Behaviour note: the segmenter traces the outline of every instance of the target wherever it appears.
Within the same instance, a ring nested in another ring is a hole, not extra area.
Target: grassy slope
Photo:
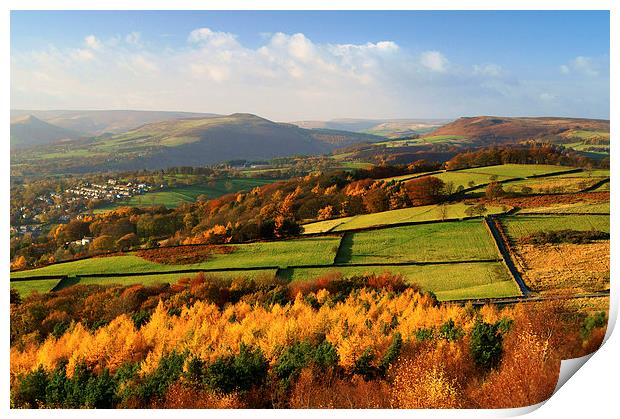
[[[376,263],[445,261],[490,259],[499,257],[491,238],[480,219],[470,221],[417,225],[365,232],[355,233],[345,236],[337,262],[344,263]]]
[[[431,221],[442,219],[438,205],[428,205],[369,214],[355,216],[317,222],[304,225],[304,233],[308,234],[312,233],[325,232],[334,226],[336,226],[333,231],[344,231],[352,229],[363,228],[380,225],[385,225],[409,222]],[[447,214],[445,219],[456,219],[466,217],[465,210],[470,207],[462,203],[446,205]],[[502,208],[498,206],[488,206],[489,213],[494,214],[502,212]]]
[[[513,193],[520,193],[523,187],[527,187],[531,188],[533,193],[563,193],[578,192],[605,179],[604,177],[579,177],[557,176],[533,179],[510,182],[504,185],[504,190]]]
[[[80,278],[78,284],[88,285],[89,284],[110,284],[129,285],[138,283],[148,285],[163,283],[175,283],[181,278],[191,278],[195,274],[162,274],[160,275],[130,276],[124,277],[85,278]],[[250,278],[254,279],[263,276],[268,276],[272,277],[276,275],[276,270],[270,269],[263,270],[243,271],[233,271],[211,272],[205,274],[207,278],[211,277],[224,278]]]
[[[22,281],[10,282],[10,288],[17,290],[19,294],[23,297],[27,296],[33,292],[44,293],[48,292],[58,284],[59,280],[57,279],[53,279],[49,280]]]
[[[547,174],[574,169],[572,167],[551,165],[521,164],[505,164],[503,165],[490,166],[484,167],[467,169],[458,171],[462,173],[480,173],[492,175],[497,175],[501,178],[502,176],[507,178],[524,177]]]
[[[332,264],[340,239],[339,237],[319,237],[306,239],[272,242],[263,242],[240,245],[233,245],[236,249],[233,253],[225,255],[214,255],[208,260],[202,263],[177,265],[160,264],[148,261],[135,255],[128,255],[93,258],[73,262],[51,265],[41,268],[13,273],[10,277],[15,278],[42,275],[73,275],[102,273],[106,274],[121,273],[169,271],[188,269],[206,269],[281,266],[311,264]]]
[[[470,263],[466,264],[414,266],[349,267],[322,268],[308,269],[293,269],[291,281],[302,281],[314,279],[330,273],[338,272],[347,277],[372,273],[379,274],[386,272],[403,275],[406,281],[411,284],[416,284],[427,290],[433,291],[440,300],[448,300],[470,298],[482,298],[515,296],[520,295],[518,287],[511,277],[505,266],[501,263]]]
[[[128,201],[121,201],[99,208],[94,212],[102,212],[113,209],[126,206],[139,207],[146,207],[156,205],[164,205],[170,208],[175,207],[184,202],[195,202],[198,195],[205,195],[210,199],[216,198],[223,195],[244,190],[250,190],[257,186],[261,186],[273,182],[273,180],[265,179],[237,178],[235,179],[221,179],[216,181],[211,184],[182,186],[176,187],[169,190],[150,192],[144,195],[131,197]]]
[[[579,230],[584,231],[593,229],[608,232],[610,231],[610,217],[606,215],[526,215],[522,216],[512,216],[502,219],[502,223],[507,233],[511,239],[518,239],[525,236],[530,235],[538,231],[551,231],[567,229]]]
[[[565,204],[545,207],[525,208],[518,213],[573,213],[577,214],[600,213],[610,213],[610,202],[603,202],[599,203],[589,203]]]

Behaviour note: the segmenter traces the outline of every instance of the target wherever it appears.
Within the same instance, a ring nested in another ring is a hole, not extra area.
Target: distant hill
[[[451,121],[444,119],[361,119],[346,118],[326,121],[297,121],[292,123],[303,128],[316,129],[332,129],[366,133],[383,136],[389,138],[402,137],[410,135],[427,133]]]
[[[219,115],[206,113],[155,111],[121,110],[11,110],[11,118],[27,115],[31,115],[41,120],[60,127],[77,132],[87,136],[101,135],[105,133],[121,133],[148,123],[158,122],[167,120],[200,117],[204,118]]]
[[[53,143],[64,140],[72,140],[80,138],[81,134],[72,130],[66,129],[43,121],[32,115],[23,115],[11,119],[10,128],[10,145],[11,149],[17,149],[35,146],[47,145]]]
[[[42,149],[30,150],[18,159],[30,161],[46,158],[46,164],[51,153],[62,162],[62,167],[79,170],[163,168],[173,166],[203,166],[236,159],[261,160],[294,155],[311,155],[328,153],[338,147],[364,142],[382,141],[383,137],[351,132],[330,130],[310,130],[301,128],[292,124],[278,123],[250,114],[234,114],[226,116],[180,119],[148,124],[121,134],[97,137]]]
[[[609,120],[586,119],[580,118],[536,117],[510,117],[478,116],[476,117],[462,117],[435,130],[425,136],[461,136],[471,140],[476,140],[484,142],[509,142],[530,139],[551,139],[571,130],[588,131],[604,131],[609,132],[610,125]]]

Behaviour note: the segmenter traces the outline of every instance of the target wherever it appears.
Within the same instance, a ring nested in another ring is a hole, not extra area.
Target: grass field
[[[45,279],[47,280],[23,281],[10,282],[10,288],[17,290],[21,297],[25,297],[33,292],[44,293],[48,292],[52,289],[58,284],[59,280],[57,279]]]
[[[154,263],[134,255],[127,255],[93,258],[71,262],[51,265],[36,269],[12,273],[10,278],[16,278],[43,275],[75,275],[100,273],[104,274],[146,272],[160,272],[188,269],[203,269],[267,267],[314,264],[328,265],[332,263],[341,237],[317,237],[297,240],[252,243],[239,245],[232,245],[236,250],[229,254],[213,254],[206,262],[190,264],[176,265]]]
[[[610,213],[610,202],[590,203],[585,203],[572,204],[565,204],[545,207],[525,208],[518,213],[573,213],[577,214],[600,213]]]
[[[175,283],[181,278],[191,278],[197,275],[192,273],[186,274],[180,274],[169,274],[119,277],[79,278],[77,284],[85,285],[96,284],[102,285],[109,284],[127,285],[136,284],[151,285],[161,283]],[[273,269],[265,269],[263,270],[241,271],[232,271],[206,272],[205,275],[207,278],[212,277],[231,279],[240,278],[246,278],[253,279],[265,276],[274,277],[277,271]]]
[[[583,293],[600,291],[609,289],[610,271],[610,245],[609,240],[595,243],[583,244],[536,245],[521,245],[515,246],[518,257],[527,268],[522,276],[530,289],[540,293],[555,293],[560,292]]]
[[[330,231],[330,228],[335,227],[332,231],[337,232],[360,228],[364,228],[374,226],[395,224],[409,222],[417,222],[437,220],[443,219],[440,210],[440,206],[436,205],[428,205],[369,214],[365,214],[361,215],[317,222],[304,225],[304,234],[325,232]],[[446,212],[446,219],[456,219],[463,218],[467,216],[465,212],[469,206],[462,203],[456,203],[445,206]],[[500,206],[487,206],[488,213],[495,214],[504,212]]]
[[[456,142],[461,143],[468,138],[464,136],[458,135],[435,135],[433,136],[429,136],[419,139],[420,142],[429,143],[433,144],[437,143]]]
[[[557,176],[551,177],[539,178],[510,182],[504,185],[504,191],[512,193],[523,193],[523,188],[526,187],[533,189],[530,193],[541,193],[545,194],[554,193],[572,193],[581,191],[605,179],[604,177],[579,177]]]
[[[433,172],[421,172],[419,173],[409,174],[397,176],[387,178],[379,179],[386,182],[395,181],[403,181],[410,180],[416,178],[422,177]]]
[[[496,180],[500,181],[515,178],[524,178],[530,176],[560,172],[572,169],[571,167],[562,166],[546,165],[510,164],[500,165],[450,171],[445,172],[437,175],[434,175],[446,183],[452,182],[455,188],[461,187],[466,188],[473,186],[486,184]]]
[[[584,231],[594,229],[594,230],[610,232],[610,217],[607,215],[527,215],[503,217],[502,223],[509,237],[515,240],[532,234],[539,231],[554,231],[568,229]]]
[[[598,187],[593,190],[594,191],[600,192],[601,191],[610,191],[610,182],[607,182]]]
[[[592,131],[574,130],[570,130],[570,131],[563,133],[563,137],[567,138],[574,139],[586,140],[596,138],[601,138],[610,139],[610,133],[606,131]]]
[[[383,263],[406,262],[428,262],[466,260],[475,260],[499,258],[499,255],[490,236],[481,220],[469,220],[466,221],[406,226],[380,230],[347,234],[343,237],[343,241],[336,262],[341,263]]]
[[[302,281],[314,279],[330,273],[339,272],[345,277],[367,274],[389,272],[393,274],[401,274],[409,284],[417,284],[425,290],[433,291],[440,300],[449,300],[471,298],[484,298],[516,296],[520,294],[519,288],[512,279],[506,267],[501,262],[493,262],[489,263],[474,263],[443,265],[409,266],[352,267],[333,267],[306,269],[292,269],[291,281]]]
[[[511,178],[522,177],[526,177],[538,175],[548,174],[570,170],[575,168],[566,166],[547,165],[525,164],[505,164],[503,165],[499,165],[475,168],[460,170],[459,173],[477,173],[491,175],[496,175],[500,177]]]
[[[181,186],[173,188],[169,190],[149,192],[144,195],[133,196],[129,200],[116,202],[97,209],[95,212],[104,212],[113,209],[126,206],[139,207],[145,207],[157,205],[163,205],[169,208],[175,207],[182,203],[188,203],[195,202],[197,197],[201,195],[206,195],[208,199],[216,198],[223,195],[244,190],[249,191],[255,187],[274,182],[273,180],[267,179],[237,178],[232,179],[220,179],[207,184],[199,185]]]

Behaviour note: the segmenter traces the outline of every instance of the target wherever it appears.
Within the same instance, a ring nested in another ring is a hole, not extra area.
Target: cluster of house
[[[39,236],[42,232],[41,225],[37,224],[25,224],[27,225],[13,226],[10,227],[10,232],[14,234],[23,235],[30,233],[34,237]]]
[[[32,206],[24,206],[12,211],[11,216],[12,223],[11,233],[19,235],[30,233],[34,237],[41,235],[41,225],[48,222],[59,223],[67,223],[73,217],[86,210],[89,201],[94,200],[111,202],[146,193],[152,189],[151,185],[144,183],[119,182],[115,179],[109,179],[105,184],[99,184],[85,182],[81,185],[70,188],[60,192],[50,192],[36,197],[35,201]]]
[[[121,185],[116,179],[109,179],[106,184],[96,184],[88,182],[83,185],[73,188],[68,189],[64,192],[77,196],[91,199],[106,200],[112,201],[118,199],[122,199],[127,198],[147,192],[151,189],[151,186],[144,183],[134,184],[130,182]]]

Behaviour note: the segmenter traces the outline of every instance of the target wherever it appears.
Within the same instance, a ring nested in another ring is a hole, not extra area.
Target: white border
[[[504,0],[500,2],[489,0],[436,0],[414,1],[392,0],[313,0],[229,0],[225,1],[197,0],[93,0],[86,2],[82,0],[4,0],[0,9],[2,13],[0,23],[0,47],[2,55],[2,88],[0,92],[3,99],[2,113],[4,140],[0,144],[5,159],[9,159],[9,133],[10,85],[9,81],[10,43],[10,10],[568,10],[611,10],[610,84],[611,88],[611,136],[616,139],[618,114],[618,86],[617,82],[619,6],[613,0]],[[588,367],[582,369],[541,408],[532,413],[532,417],[611,417],[613,412],[617,413],[618,401],[616,387],[620,370],[617,354],[620,353],[620,338],[608,334],[608,340],[603,346],[588,362]],[[234,411],[196,411],[172,412],[163,410],[139,411],[113,411],[116,417],[167,417],[171,414],[219,417],[231,416],[246,417],[264,414],[273,417],[288,417],[292,414],[302,417],[320,416],[343,417],[351,415],[373,417],[386,414],[395,417],[430,415],[437,417],[494,417],[513,416],[533,410],[538,406],[528,408],[488,411],[473,410],[443,411],[433,410],[401,411],[302,411],[274,410],[265,412],[240,410]],[[79,411],[25,411],[9,410],[9,306],[8,287],[2,287],[2,294],[0,323],[4,339],[3,358],[0,364],[0,412],[5,412],[12,417],[21,417],[62,415],[69,417],[77,417],[83,413]],[[609,333],[613,328],[617,317],[618,305],[616,272],[619,272],[615,241],[612,239],[611,254],[612,291]],[[2,197],[4,204],[4,215],[1,219],[2,231],[9,231],[9,161],[4,164],[5,178],[2,184]],[[1,248],[6,272],[8,272],[8,242],[4,241]],[[618,193],[615,183],[612,183],[612,208],[618,208]],[[88,411],[89,416],[106,417],[111,413],[104,411]],[[612,217],[612,237],[618,237],[618,228]],[[612,148],[612,164],[615,168],[617,148],[614,144]],[[580,28],[566,28],[572,31]]]

